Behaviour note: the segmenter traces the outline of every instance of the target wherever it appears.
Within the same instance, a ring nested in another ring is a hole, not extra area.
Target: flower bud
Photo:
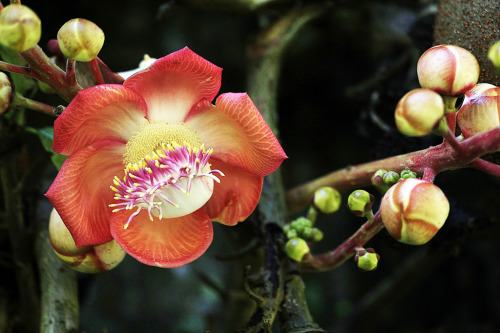
[[[57,39],[61,50],[65,57],[77,61],[88,62],[95,59],[103,46],[105,37],[103,32],[97,25],[90,21],[79,18],[75,18],[65,23],[58,32]]]
[[[457,123],[464,137],[467,138],[476,134],[487,131],[500,125],[500,88],[494,86],[490,84],[482,83],[477,85],[465,94],[464,101],[460,109],[457,113]]]
[[[1,72],[0,73],[0,115],[8,108],[10,100],[12,89],[11,84],[9,78],[5,73]]]
[[[335,189],[331,187],[321,187],[314,192],[313,203],[316,208],[320,211],[325,214],[329,214],[333,213],[339,209],[341,201],[341,196],[339,192]]]
[[[495,42],[490,48],[488,52],[488,58],[493,65],[497,70],[500,69],[500,41]]]
[[[422,54],[417,64],[417,72],[419,81],[421,86],[432,90],[443,95],[456,96],[464,93],[471,88],[477,83],[479,76],[479,64],[473,54],[463,48],[453,45],[439,45],[429,49]]]
[[[381,194],[385,194],[386,191],[400,179],[400,177],[398,173],[393,171],[388,171],[384,169],[378,169],[371,178],[371,182],[372,184]]]
[[[444,115],[444,103],[442,97],[437,93],[432,90],[420,88],[412,90],[403,96],[396,106],[395,117],[396,126],[401,133],[408,136],[423,136],[432,132],[439,124]]]
[[[304,256],[310,252],[310,249],[306,241],[300,238],[295,238],[288,240],[288,241],[285,246],[285,251],[287,255],[287,256],[296,261],[300,262]]]
[[[41,22],[37,14],[28,7],[20,4],[11,4],[4,7],[0,12],[0,44],[7,46],[19,52],[23,52],[35,46],[39,41],[41,37]]]
[[[408,168],[406,168],[401,171],[401,175],[400,179],[417,178],[417,173]]]
[[[359,216],[365,216],[370,213],[371,213],[373,204],[375,199],[373,195],[372,195],[366,191],[362,190],[356,190],[349,195],[348,200],[348,208],[354,215]]]
[[[55,253],[66,265],[77,271],[85,273],[98,273],[110,270],[118,265],[122,261],[125,256],[125,251],[113,240],[107,243],[101,245],[91,246],[76,247],[75,243],[69,231],[55,209],[53,209],[50,217],[49,228],[49,234],[51,243]]]
[[[397,240],[405,244],[420,245],[429,241],[443,225],[447,219],[450,207],[447,199],[443,192],[435,185],[427,181],[415,178],[410,178],[401,181],[389,189],[389,191],[383,197],[380,208],[382,220],[388,232]]]
[[[376,269],[378,264],[379,259],[380,261],[380,256],[371,249],[366,249],[368,250],[364,250],[357,252],[354,259],[358,267],[362,270],[367,271],[371,271]]]

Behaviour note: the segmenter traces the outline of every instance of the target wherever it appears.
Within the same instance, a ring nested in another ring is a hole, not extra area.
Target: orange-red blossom
[[[57,210],[78,246],[103,244],[113,239],[129,254],[145,264],[163,267],[179,267],[196,259],[206,251],[213,238],[212,220],[231,226],[246,219],[256,207],[262,189],[263,177],[277,169],[286,156],[278,141],[246,93],[223,93],[212,103],[220,88],[222,70],[186,48],[158,60],[147,69],[132,76],[121,85],[100,85],[82,90],[74,99],[56,121],[54,127],[54,151],[69,156],[46,195]]]

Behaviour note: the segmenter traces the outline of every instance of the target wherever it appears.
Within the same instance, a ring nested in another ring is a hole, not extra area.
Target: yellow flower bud
[[[355,261],[358,267],[362,270],[367,271],[371,271],[376,269],[378,265],[378,261],[380,260],[380,256],[377,253],[364,250],[356,254],[355,259]]]
[[[341,201],[341,196],[339,192],[335,189],[331,187],[321,187],[314,192],[313,203],[316,208],[320,211],[325,214],[329,214],[333,213],[339,209]]]
[[[488,52],[488,58],[491,62],[495,68],[500,69],[500,41],[495,42],[490,48]]]
[[[467,138],[476,134],[484,132],[494,128],[500,125],[500,88],[494,86],[490,84],[482,83],[477,85],[465,94],[464,101],[460,109],[457,113],[457,122],[464,137]]]
[[[444,115],[444,103],[442,97],[437,93],[429,89],[420,88],[412,90],[403,96],[396,106],[395,115],[395,119],[396,125],[401,133],[408,136],[423,136],[432,132],[439,124]]]
[[[35,46],[39,41],[41,37],[41,22],[36,13],[26,6],[18,4],[11,4],[4,7],[0,12],[0,44],[7,46],[19,52],[23,52]]]
[[[88,62],[96,58],[102,47],[105,39],[103,31],[98,26],[92,22],[81,18],[75,18],[65,23],[58,32],[57,39],[61,50],[65,57],[70,59],[84,62]]]
[[[300,238],[293,238],[289,240],[288,241],[285,246],[285,251],[288,256],[289,257],[294,260],[300,262],[304,256],[310,252],[310,249],[306,241]]]
[[[12,89],[10,81],[8,77],[5,73],[1,72],[0,73],[0,115],[8,108],[10,100]]]
[[[409,178],[399,182],[391,188],[383,197],[380,208],[382,220],[388,232],[397,240],[405,244],[418,245],[424,244],[430,240],[444,224],[448,216],[450,207],[447,199],[443,192],[435,185],[427,181],[415,178]]]
[[[422,54],[417,64],[417,72],[420,85],[424,88],[432,89],[438,93],[444,95],[454,96],[462,94],[473,87],[477,83],[479,76],[479,64],[473,54],[466,50],[458,46],[452,45],[439,45],[429,49]]]
[[[53,209],[50,217],[49,228],[49,234],[51,243],[55,253],[66,265],[77,271],[85,273],[98,273],[110,270],[118,265],[122,261],[125,256],[125,251],[113,240],[102,245],[77,247],[69,231],[55,209]]]
[[[362,190],[356,190],[349,195],[348,200],[348,207],[351,212],[357,216],[366,216],[367,213],[371,213],[373,204],[375,199],[373,195],[372,195],[366,191]]]

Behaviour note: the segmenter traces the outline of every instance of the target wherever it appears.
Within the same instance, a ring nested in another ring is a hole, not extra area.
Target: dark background
[[[438,1],[339,1],[330,10],[305,28],[285,56],[279,88],[280,139],[289,159],[282,164],[283,183],[288,189],[342,167],[427,147],[441,142],[438,137],[406,138],[396,133],[393,118],[394,108],[401,95],[418,86],[415,69],[417,59],[433,42],[433,25]],[[328,331],[347,332],[491,332],[499,330],[500,269],[498,264],[500,233],[498,225],[500,183],[498,179],[470,169],[441,173],[435,181],[448,196],[452,209],[448,222],[429,244],[417,248],[397,243],[384,230],[367,244],[381,255],[378,271],[361,273],[352,260],[330,273],[304,273],[307,297],[312,315],[320,326]],[[251,242],[251,226],[243,224],[230,228],[215,223],[214,243],[198,261],[178,269],[159,269],[143,265],[128,256],[115,270],[98,275],[80,275],[81,329],[87,332],[226,332],[243,325],[251,314],[241,282],[245,260],[222,261],[217,258],[231,253]],[[99,25],[106,34],[106,42],[99,56],[115,72],[135,68],[145,53],[157,58],[187,46],[214,64],[224,68],[221,92],[246,92],[246,44],[265,23],[280,17],[287,8],[302,3],[289,1],[286,6],[272,6],[257,13],[242,13],[196,9],[177,1],[26,1],[22,3],[30,6],[42,19],[42,46],[57,34],[59,27],[71,18],[80,17],[88,19]],[[320,217],[318,224],[326,238],[312,249],[316,252],[332,250],[364,222],[341,209],[337,214]],[[31,120],[34,126],[50,125],[50,118],[40,115]],[[40,192],[45,191],[56,171],[50,166]],[[58,105],[64,103],[52,97],[39,95],[39,99]]]

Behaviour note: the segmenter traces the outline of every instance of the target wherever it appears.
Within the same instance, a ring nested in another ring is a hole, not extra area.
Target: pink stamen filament
[[[165,145],[151,156],[147,156],[136,164],[127,164],[123,181],[115,176],[111,189],[116,192],[114,199],[122,202],[108,205],[113,208],[113,212],[132,209],[134,206],[139,208],[127,219],[123,229],[126,229],[134,217],[138,215],[141,210],[147,208],[149,218],[153,222],[153,209],[158,210],[158,219],[162,219],[163,212],[161,208],[162,201],[154,201],[156,196],[175,207],[180,206],[167,197],[161,190],[167,186],[172,186],[189,196],[193,179],[197,177],[208,177],[220,184],[220,179],[214,174],[225,175],[219,170],[211,170],[207,172],[203,172],[214,149],[205,150],[203,145],[199,148],[192,148],[188,145],[180,146],[174,143]],[[187,178],[186,190],[182,188],[177,182],[183,178]]]

